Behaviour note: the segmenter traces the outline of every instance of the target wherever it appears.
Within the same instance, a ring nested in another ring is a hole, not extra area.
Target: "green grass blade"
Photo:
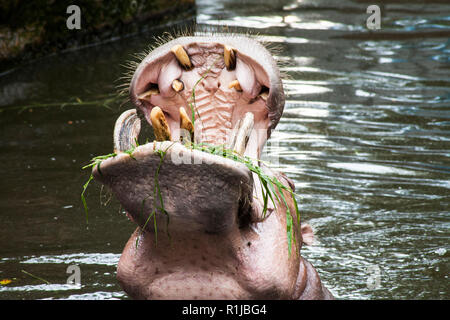
[[[88,209],[85,197],[84,195],[89,184],[93,178],[93,175],[91,174],[87,182],[84,184],[82,193],[81,194],[81,199],[84,206],[84,208],[86,216],[86,222],[88,225]]]

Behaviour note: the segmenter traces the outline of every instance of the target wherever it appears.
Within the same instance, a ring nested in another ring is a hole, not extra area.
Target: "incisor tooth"
[[[184,129],[185,131],[189,132],[190,141],[192,142],[194,137],[194,127],[183,106],[179,108],[180,114],[180,129]],[[181,137],[183,140],[183,135]]]
[[[226,68],[226,69],[230,71],[235,69],[236,65],[236,56],[235,51],[233,48],[226,45],[224,45],[224,60]]]
[[[170,141],[171,139],[171,135],[170,130],[163,112],[159,107],[155,106],[152,110],[150,116],[151,122],[154,129],[154,131],[155,137],[157,141]]]
[[[174,91],[179,92],[183,90],[184,89],[184,85],[182,81],[175,79],[172,83],[172,89],[173,87]]]
[[[189,70],[190,69],[192,68],[192,64],[189,57],[184,48],[180,45],[176,45],[172,47],[171,50],[174,54],[179,62],[184,68]]]
[[[158,89],[156,88],[151,88],[151,89],[139,95],[138,94],[138,99],[143,100],[150,101],[151,96],[154,95],[158,94],[160,93]]]
[[[237,90],[238,91],[242,91],[242,89],[238,80],[233,80],[235,81],[230,82],[229,87],[230,89],[233,88]]]

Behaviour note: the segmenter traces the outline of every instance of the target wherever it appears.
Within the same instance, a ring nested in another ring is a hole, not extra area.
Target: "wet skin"
[[[264,214],[261,187],[258,177],[243,164],[215,155],[188,148],[180,141],[188,126],[193,110],[195,119],[191,135],[196,143],[224,144],[242,155],[259,160],[264,145],[281,117],[284,105],[284,94],[278,68],[270,53],[255,40],[240,36],[219,37],[179,37],[153,50],[138,66],[131,81],[130,95],[137,111],[126,112],[117,121],[114,136],[116,152],[124,151],[131,147],[140,130],[140,118],[153,125],[157,141],[136,148],[131,157],[124,152],[103,162],[100,169],[94,168],[94,177],[109,187],[138,227],[126,245],[118,265],[117,277],[123,289],[132,297],[138,299],[332,299],[332,295],[322,284],[314,267],[299,255],[302,243],[312,242],[312,229],[307,225],[298,225],[294,202],[289,192],[283,191],[294,222],[296,240],[289,254],[286,227],[286,205],[269,201],[268,211]],[[293,189],[293,184],[285,175],[262,166],[267,175],[276,177],[284,185]],[[153,209],[163,204],[167,214],[158,209],[157,214],[152,216]],[[155,194],[156,186],[161,192]]]

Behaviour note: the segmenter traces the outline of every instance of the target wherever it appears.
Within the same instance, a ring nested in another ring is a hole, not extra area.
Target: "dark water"
[[[277,59],[285,63],[282,69],[289,77],[284,81],[287,99],[284,115],[271,141],[279,146],[271,151],[281,155],[280,166],[296,183],[302,217],[316,229],[316,244],[303,250],[303,255],[315,265],[322,279],[336,297],[344,299],[449,299],[450,172],[450,6],[446,1],[383,1],[381,29],[371,32],[366,28],[367,8],[371,1],[287,1],[277,4],[267,4],[262,1],[204,1],[198,1],[197,23],[204,26],[227,24],[243,32],[257,33],[265,40],[280,47]],[[75,52],[62,54],[28,64],[0,77],[0,157],[2,178],[0,182],[0,279],[12,279],[9,285],[0,285],[0,299],[127,299],[116,280],[114,271],[121,252],[134,227],[121,212],[119,204],[93,183],[88,190],[89,228],[79,194],[90,173],[81,169],[91,157],[112,152],[112,131],[115,119],[126,107],[117,100],[108,101],[114,94],[130,54],[142,51],[152,41],[152,37],[171,28],[163,28],[148,34]],[[80,265],[82,286],[66,285],[67,267],[74,264]],[[23,272],[48,280],[49,285]]]

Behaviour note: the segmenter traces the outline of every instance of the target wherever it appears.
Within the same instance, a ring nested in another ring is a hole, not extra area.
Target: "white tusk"
[[[130,149],[136,145],[136,140],[139,135],[141,127],[141,122],[138,116],[135,109],[124,111],[116,121],[114,129],[113,139],[114,145],[114,152],[116,153],[125,151]]]
[[[254,123],[254,117],[253,113],[249,112],[248,111],[245,115],[238,132],[236,136],[236,141],[233,150],[235,152],[241,156],[243,156],[245,152],[250,135],[253,129]]]

